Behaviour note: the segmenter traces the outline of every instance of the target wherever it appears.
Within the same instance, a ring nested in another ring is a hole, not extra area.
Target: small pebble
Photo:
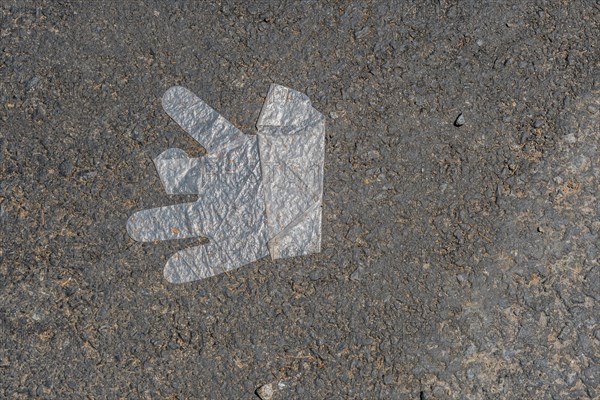
[[[577,304],[581,304],[585,303],[585,297],[584,295],[579,293],[574,295],[570,298],[572,302]]]
[[[394,377],[392,375],[388,374],[387,374],[383,376],[383,381],[385,385],[390,385],[394,383]]]
[[[274,390],[272,384],[267,384],[262,386],[257,389],[256,393],[259,397],[262,400],[271,400],[274,394]]]
[[[363,28],[354,32],[354,35],[356,39],[360,39],[368,35],[369,31],[369,27],[367,26]]]
[[[358,266],[350,276],[350,280],[354,281],[358,281],[361,279],[365,272],[365,270],[363,266]]]
[[[77,288],[74,286],[69,285],[64,288],[65,295],[68,297],[69,297],[76,293],[77,292]]]
[[[544,122],[542,120],[538,119],[539,120],[535,120],[533,124],[533,127],[536,128],[536,129],[541,127],[542,125],[543,127]]]
[[[98,175],[96,171],[83,171],[79,173],[78,176],[85,179],[92,178]]]
[[[135,128],[134,128],[131,135],[134,140],[140,143],[144,141],[144,135],[137,127]]]
[[[313,281],[318,281],[321,277],[321,275],[320,270],[316,269],[310,273],[309,276],[310,280]]]
[[[564,136],[564,140],[568,143],[573,144],[577,142],[577,139],[573,133],[572,132]]]
[[[40,80],[40,78],[36,76],[35,76],[28,81],[27,82],[25,86],[26,86],[26,90],[28,90],[28,91],[36,87],[38,84]]]
[[[71,175],[73,167],[70,161],[68,160],[64,160],[59,166],[59,174],[64,177],[67,177]]]
[[[37,107],[33,114],[33,118],[35,121],[39,121],[45,119],[46,115],[46,111],[44,107],[40,105],[40,106]]]
[[[456,119],[454,123],[455,126],[459,127],[465,124],[465,119],[462,113],[460,113]]]
[[[530,136],[528,132],[523,132],[521,135],[520,140],[520,144],[525,144],[529,138]]]
[[[476,377],[477,373],[476,369],[474,368],[468,368],[467,371],[467,378],[470,380],[472,380]]]

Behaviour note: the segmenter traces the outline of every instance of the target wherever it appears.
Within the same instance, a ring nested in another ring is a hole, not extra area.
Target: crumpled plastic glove
[[[200,197],[194,202],[138,211],[130,217],[127,224],[128,233],[134,240],[143,242],[200,237],[208,237],[209,243],[179,251],[168,260],[164,269],[164,278],[173,283],[188,282],[205,278],[251,263],[270,254],[273,259],[296,256],[319,252],[321,243],[321,207],[322,201],[325,125],[324,116],[314,109],[306,95],[280,85],[271,85],[257,124],[258,136],[245,135],[190,91],[182,87],[172,87],[163,95],[162,106],[169,116],[205,148],[209,154],[199,158],[191,158],[181,149],[169,149],[155,158],[154,162],[166,192],[170,194],[196,194]]]

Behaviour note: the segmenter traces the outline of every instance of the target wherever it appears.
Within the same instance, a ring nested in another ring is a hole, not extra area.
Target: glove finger
[[[165,92],[162,99],[162,104],[164,109],[170,117],[205,148],[211,153],[230,142],[235,140],[244,138],[244,134],[223,117],[190,91],[182,87],[172,87]]]
[[[208,234],[210,232],[204,232],[202,221],[210,220],[206,214],[208,210],[204,210],[198,202],[193,203],[186,203],[151,209],[144,210],[134,213],[129,219],[127,223],[127,230],[129,234],[134,240],[142,242],[190,238],[197,237]]]
[[[240,262],[231,258],[226,251],[222,249],[214,243],[207,243],[209,244],[194,247],[179,251],[172,256],[167,262],[164,269],[164,275],[167,280],[172,283],[182,283],[194,281],[210,277],[241,266]]]

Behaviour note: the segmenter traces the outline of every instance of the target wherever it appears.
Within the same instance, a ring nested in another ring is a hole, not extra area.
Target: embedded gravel
[[[13,1],[0,2],[0,397],[8,399],[157,399],[349,398],[358,399],[600,399],[600,197],[600,2],[506,1],[502,2],[396,1],[121,2]],[[306,93],[327,119],[322,252],[318,255],[274,261],[265,259],[237,270],[191,284],[173,285],[163,280],[162,269],[169,255],[198,241],[138,244],[126,236],[126,218],[137,210],[188,201],[194,197],[165,195],[151,159],[173,145],[193,155],[204,152],[161,110],[160,97],[172,85],[186,86],[245,132],[252,132],[270,83],[278,83]]]

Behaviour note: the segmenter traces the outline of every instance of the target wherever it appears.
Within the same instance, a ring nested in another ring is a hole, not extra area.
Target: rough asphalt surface
[[[479,1],[363,2],[325,4],[317,1],[261,2],[254,4],[159,2],[29,2],[4,0],[0,6],[0,393],[2,399],[158,398],[273,399],[345,398],[362,399],[600,399],[600,185],[600,4],[596,1],[518,1],[481,5]],[[171,285],[162,278],[163,264],[171,254],[198,241],[140,244],[128,238],[124,223],[134,211],[194,199],[165,195],[151,159],[173,145],[201,154],[202,150],[161,110],[160,97],[171,85],[185,85],[244,131],[252,132],[269,85],[275,82],[307,93],[327,120],[322,254],[273,262],[269,258],[229,273],[191,284]]]

